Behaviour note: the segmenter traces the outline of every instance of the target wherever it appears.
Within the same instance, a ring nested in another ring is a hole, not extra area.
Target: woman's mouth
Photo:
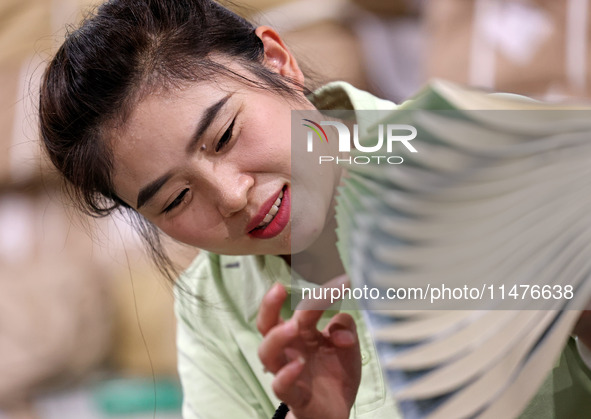
[[[281,207],[282,199],[284,194],[283,190],[282,190],[279,195],[279,196],[263,220],[257,227],[257,229],[261,229],[264,228],[270,224],[270,223],[275,217],[279,210],[280,205]]]
[[[260,239],[266,239],[274,237],[280,234],[286,227],[289,223],[290,215],[290,191],[286,184],[279,193],[275,201],[266,204],[265,207],[271,205],[264,217],[255,228],[251,229],[248,234],[252,237]]]

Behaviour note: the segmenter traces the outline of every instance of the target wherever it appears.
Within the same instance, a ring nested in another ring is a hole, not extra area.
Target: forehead
[[[120,126],[119,134],[125,134],[143,124],[150,122],[155,118],[162,119],[168,118],[179,119],[184,116],[187,112],[193,112],[203,110],[220,98],[226,95],[236,87],[230,82],[222,84],[213,82],[203,81],[197,82],[186,82],[181,85],[177,85],[173,87],[159,88],[145,95],[137,100],[128,113],[126,119]]]
[[[159,89],[138,99],[128,112],[124,121],[119,124],[112,130],[111,145],[114,150],[122,151],[129,147],[136,147],[139,142],[148,142],[152,139],[170,140],[175,133],[186,133],[188,129],[194,128],[196,123],[206,109],[231,93],[239,92],[243,88],[235,82],[229,81],[223,84],[214,82],[201,81],[197,82],[184,83],[180,86]]]

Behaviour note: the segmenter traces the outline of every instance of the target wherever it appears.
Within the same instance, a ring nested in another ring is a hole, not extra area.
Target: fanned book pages
[[[360,144],[375,144],[381,125],[415,127],[414,153],[401,147],[401,165],[377,164],[378,159],[358,160],[369,164],[351,164],[337,199],[338,244],[354,288],[377,289],[375,296],[363,301],[389,386],[406,418],[517,418],[538,390],[560,354],[582,310],[591,299],[591,111],[544,104],[513,95],[492,95],[437,81],[374,125],[360,129]],[[371,153],[354,150],[352,155],[371,157]]]

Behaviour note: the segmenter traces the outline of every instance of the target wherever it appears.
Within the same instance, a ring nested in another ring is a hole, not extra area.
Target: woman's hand
[[[336,314],[322,331],[317,330],[317,323],[328,305],[327,301],[311,300],[301,302],[291,319],[287,321],[280,320],[280,309],[288,294],[280,284],[276,284],[267,293],[263,299],[257,319],[257,326],[264,338],[259,350],[259,356],[264,366],[275,375],[273,389],[277,396],[291,408],[288,418],[307,419],[347,419],[356,397],[361,377],[361,360],[359,344],[354,321],[350,315],[343,313]],[[339,277],[324,286],[341,286],[345,278]]]

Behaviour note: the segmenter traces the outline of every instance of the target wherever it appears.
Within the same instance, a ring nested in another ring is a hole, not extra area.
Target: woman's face
[[[223,83],[201,82],[147,96],[136,105],[124,126],[117,130],[111,141],[114,155],[114,183],[117,195],[174,239],[210,251],[223,254],[286,254],[299,252],[311,244],[323,231],[340,175],[333,166],[322,177],[304,167],[292,170],[291,139],[291,109],[315,109],[302,95],[303,102],[286,99],[266,90],[253,88],[230,79]],[[293,201],[292,188],[294,182],[298,184],[296,206]]]

